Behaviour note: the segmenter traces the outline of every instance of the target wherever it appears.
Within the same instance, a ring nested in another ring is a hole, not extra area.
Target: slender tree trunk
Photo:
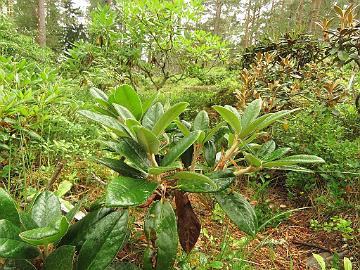
[[[322,2],[322,0],[312,0],[310,16],[309,17],[309,22],[308,26],[309,32],[314,32],[315,30],[315,23],[318,19],[319,12]]]
[[[249,35],[250,29],[249,29],[251,17],[251,0],[249,0],[248,5],[246,11],[245,21],[244,26],[244,36],[242,40],[242,44],[245,48],[249,46]]]
[[[217,0],[216,3],[216,10],[214,22],[214,34],[219,35],[220,35],[220,28],[221,20],[222,8],[223,4],[224,4],[222,0]]]
[[[45,1],[47,0],[38,0],[38,42],[41,47],[45,47],[46,45],[46,22],[45,5]]]

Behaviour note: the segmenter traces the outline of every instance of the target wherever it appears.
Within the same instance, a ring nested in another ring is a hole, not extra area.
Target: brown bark
[[[315,23],[318,19],[319,12],[322,2],[322,0],[312,0],[310,16],[309,21],[308,28],[310,32],[314,32],[315,28]]]
[[[45,47],[46,45],[46,22],[45,5],[45,1],[47,0],[38,0],[38,42],[41,47]]]
[[[217,0],[216,3],[216,11],[214,21],[214,34],[216,35],[220,35],[220,28],[221,20],[222,8],[223,4],[224,4],[222,0]]]

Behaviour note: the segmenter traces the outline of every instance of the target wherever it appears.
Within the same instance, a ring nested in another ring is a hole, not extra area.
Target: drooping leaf
[[[122,136],[127,137],[130,133],[127,127],[113,117],[106,115],[99,114],[91,111],[85,110],[79,110],[78,113],[88,118],[113,130],[115,131],[118,136]]]
[[[204,110],[203,110],[199,112],[195,118],[194,123],[194,130],[202,130],[204,131],[208,129],[209,127],[209,117],[206,111]]]
[[[20,226],[20,221],[18,212],[16,206],[15,202],[11,197],[4,189],[0,188],[0,219],[5,219],[9,221],[18,226]]]
[[[0,258],[19,259],[31,259],[37,257],[40,253],[37,248],[22,241],[19,236],[20,228],[15,225],[11,222],[7,220],[2,219],[0,222]]]
[[[234,130],[236,133],[240,133],[241,129],[241,122],[239,117],[236,113],[229,109],[221,106],[215,105],[217,106],[213,106],[213,107],[221,116]]]
[[[321,158],[313,155],[294,155],[273,161],[271,161],[263,163],[263,167],[265,168],[276,167],[294,165],[301,163],[299,164],[304,164],[308,163],[309,164],[322,163],[326,162]]]
[[[113,260],[119,251],[119,250],[123,248],[127,241],[129,236],[128,221],[128,210],[123,210],[114,212],[108,215],[96,224],[96,233],[87,239],[80,250],[77,265],[77,270],[92,270],[105,269]]]
[[[251,123],[257,118],[259,114],[261,109],[262,103],[261,99],[257,99],[248,104],[241,118],[241,124],[243,128],[247,128],[249,125]]]
[[[90,212],[83,218],[79,221],[72,225],[70,227],[65,235],[59,243],[59,246],[66,245],[76,246],[77,250],[81,247],[88,237],[89,236],[96,233],[96,224],[104,218],[114,210],[107,208],[99,208]]]
[[[117,160],[109,158],[101,158],[103,159],[98,159],[97,161],[102,164],[117,172],[121,175],[123,176],[127,176],[137,178],[142,178],[146,177],[146,174],[128,165],[123,161],[121,160]]]
[[[59,200],[57,196],[53,193],[49,191],[44,191],[37,196],[34,201],[32,206],[31,213],[32,218],[39,227],[46,227],[53,224],[61,218],[61,205]]]
[[[130,206],[139,205],[145,202],[153,193],[158,186],[158,183],[152,182],[142,179],[135,179],[133,178],[120,176],[112,180],[109,184],[107,188],[106,197],[106,205],[110,207],[123,207]]]
[[[247,200],[241,195],[235,192],[228,193],[226,192],[220,192],[215,194],[215,198],[221,207],[225,212],[230,219],[236,224],[238,228],[248,234],[253,236],[256,234],[258,226],[257,218],[255,212],[253,208]]]
[[[208,177],[202,174],[197,173],[188,171],[177,172],[172,178],[177,179],[177,187],[183,191],[192,192],[214,192],[218,190],[218,186]]]
[[[213,141],[211,139],[204,144],[203,152],[204,150],[204,158],[206,162],[209,167],[213,167],[215,165],[216,157],[216,147]]]
[[[159,102],[157,102],[148,109],[144,115],[143,119],[142,120],[142,125],[147,128],[151,130],[154,126],[155,124],[160,118],[164,113],[164,109],[162,104]]]
[[[56,221],[54,224],[51,224],[46,227],[42,227],[22,232],[19,235],[22,240],[33,245],[45,245],[59,241],[66,233],[69,227],[69,224],[65,216]]]
[[[53,270],[55,269],[60,270],[69,270],[73,269],[73,261],[75,253],[75,247],[73,246],[64,245],[59,247],[49,255],[46,259],[44,263],[44,270]]]
[[[169,149],[167,153],[164,157],[161,163],[162,166],[167,166],[171,164],[185,152],[198,138],[201,132],[199,131],[194,131],[190,133],[190,135],[183,138],[176,144],[171,148]]]
[[[141,100],[136,92],[131,86],[127,85],[121,85],[115,90],[113,94],[109,96],[109,99],[108,99],[110,103],[115,103],[125,107],[134,115],[136,119],[140,119],[143,113],[142,104]]]
[[[181,102],[177,104],[176,104],[171,107],[163,114],[160,117],[156,122],[153,127],[152,130],[155,135],[158,136],[168,127],[170,123],[176,119],[186,108],[189,104],[185,102]]]
[[[201,229],[201,224],[193,209],[190,201],[187,195],[180,191],[175,191],[176,214],[177,216],[177,227],[179,239],[181,245],[184,251],[188,253],[192,250],[196,243],[199,237]]]
[[[159,150],[160,144],[160,142],[155,135],[155,134],[148,129],[144,127],[140,126],[135,126],[134,129],[135,133],[139,143],[143,146],[146,151],[151,154],[157,154]]]
[[[167,201],[160,200],[155,202],[151,205],[145,218],[144,227],[144,231],[149,244],[150,252],[149,251],[150,256],[145,257],[144,270],[164,270],[171,269],[175,261],[177,251],[178,241],[176,219],[174,211],[170,203]]]

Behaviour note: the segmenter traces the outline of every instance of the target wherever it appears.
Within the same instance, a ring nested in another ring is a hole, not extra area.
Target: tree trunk
[[[245,47],[245,48],[249,46],[249,30],[251,15],[250,16],[251,8],[251,3],[249,0],[246,12],[244,27],[244,36],[241,43],[242,43],[243,47]]]
[[[38,0],[38,42],[41,47],[45,47],[46,45],[46,23],[45,4],[45,0]]]
[[[315,30],[315,23],[319,18],[318,19],[319,12],[322,2],[322,0],[312,0],[310,16],[309,17],[309,25],[308,23],[309,32],[314,32]]]
[[[220,36],[220,31],[221,17],[223,2],[222,0],[216,0],[216,11],[214,21],[214,34]]]

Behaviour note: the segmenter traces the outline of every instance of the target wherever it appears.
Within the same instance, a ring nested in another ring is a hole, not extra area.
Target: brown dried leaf
[[[188,253],[192,250],[196,243],[199,237],[201,229],[201,225],[199,220],[194,211],[189,200],[188,195],[180,191],[175,191],[176,214],[178,218],[177,221],[177,226],[180,243],[184,251]]]

